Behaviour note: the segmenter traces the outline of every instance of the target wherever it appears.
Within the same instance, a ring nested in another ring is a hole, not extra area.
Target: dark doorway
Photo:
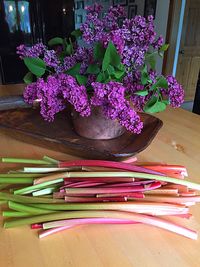
[[[29,46],[35,43],[40,42],[47,43],[48,40],[55,36],[66,37],[74,30],[74,0],[28,0],[24,1],[18,0],[0,0],[0,74],[3,84],[16,83],[20,83],[27,70],[16,54],[16,47],[21,44],[24,43]]]

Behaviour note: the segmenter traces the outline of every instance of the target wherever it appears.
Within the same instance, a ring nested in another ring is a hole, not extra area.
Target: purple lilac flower
[[[55,68],[55,69],[59,66],[60,62],[55,51],[53,50],[46,50],[44,54],[44,62],[45,62],[47,66]]]
[[[38,99],[37,98],[37,83],[32,83],[28,85],[27,85],[24,90],[23,95],[25,102],[26,102],[31,105],[33,104],[34,100]]]
[[[46,83],[43,78],[38,79],[37,84],[37,98],[41,100],[40,103],[40,112],[44,119],[50,122],[54,120],[55,114],[63,110],[66,106],[64,101],[63,100],[61,92],[62,93],[60,80],[57,77],[53,76],[48,76]]]
[[[145,51],[141,49],[141,50],[137,47],[133,45],[134,46],[125,46],[123,53],[123,56],[122,63],[128,67],[132,66],[133,64],[136,68],[136,66],[140,66],[144,64]]]
[[[92,74],[89,74],[88,77],[86,87],[92,86],[91,85],[92,83],[96,81],[96,75]]]
[[[118,119],[120,124],[126,128],[127,130],[136,134],[140,134],[143,127],[143,122],[141,122],[140,117],[130,106],[129,102],[127,100],[123,109],[119,114]]]
[[[152,45],[154,49],[161,49],[159,48],[163,45],[164,41],[163,37],[161,36],[158,37],[158,38]]]
[[[68,56],[64,58],[63,67],[65,71],[73,67],[77,62],[77,60],[75,56],[73,55],[69,56]]]
[[[121,54],[123,53],[125,45],[125,40],[123,38],[121,29],[117,29],[119,30],[112,31],[110,34],[110,39],[113,43],[117,49],[118,53]]]
[[[62,90],[62,94],[64,99],[65,99],[74,106],[75,110],[80,113],[81,116],[88,116],[91,114],[91,110],[87,93],[85,86],[79,86],[76,81],[72,76],[63,74],[60,74],[59,77],[60,83],[61,81]]]
[[[152,16],[149,16],[147,20],[144,17],[140,16],[136,16],[132,19],[126,19],[123,24],[122,29],[122,36],[126,43],[123,53],[123,58],[122,60],[125,65],[129,67],[130,65],[141,66],[144,62],[144,58],[145,54],[149,49],[150,45],[152,45],[155,41],[156,32],[154,31],[154,27],[153,23]],[[159,40],[159,45],[160,43],[160,38]]]
[[[92,98],[91,99],[91,104],[95,106],[102,106],[103,112],[106,117],[112,119],[112,120],[117,119],[122,126],[126,127],[126,129],[134,133],[140,134],[143,124],[140,120],[140,118],[135,111],[131,108],[129,103],[125,98],[125,88],[122,84],[115,82],[110,82],[106,84],[102,84],[97,82],[93,82],[92,85],[94,89],[94,94]]]
[[[108,13],[104,16],[103,21],[104,27],[106,31],[118,30],[117,29],[119,28],[118,23],[118,18],[126,16],[124,8],[122,6],[118,5],[117,7],[113,7],[111,6],[108,11]]]
[[[99,19],[99,13],[95,12],[93,13],[91,13],[87,14],[85,23],[82,24],[80,28],[80,29],[83,33],[82,37],[86,43],[91,44],[96,41],[102,40],[102,39],[104,35],[103,27],[103,23],[101,19]]]
[[[170,75],[166,77],[166,78],[168,82],[168,91],[167,93],[169,98],[170,104],[173,108],[180,107],[180,106],[184,101],[184,92],[183,88],[177,81],[173,76]]]
[[[25,46],[26,45],[21,45],[17,47],[17,53],[20,57],[22,59],[25,57],[38,57],[42,55],[46,50],[47,49],[45,45],[41,43],[37,43],[39,44],[36,44],[31,47],[30,48]]]
[[[85,10],[89,11],[91,13],[100,13],[103,8],[103,6],[99,4],[95,3],[94,5],[88,6],[85,7]]]

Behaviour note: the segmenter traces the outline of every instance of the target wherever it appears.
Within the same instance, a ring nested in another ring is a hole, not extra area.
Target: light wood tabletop
[[[196,241],[189,239],[161,229],[146,225],[137,224],[135,225],[96,225],[82,226],[59,233],[40,240],[37,235],[37,230],[31,230],[28,226],[9,229],[4,229],[0,225],[0,267],[66,267],[70,266],[75,267],[127,267],[131,266],[136,267],[200,267],[200,238]],[[188,112],[181,109],[176,110],[168,109],[167,111],[157,116],[163,120],[164,125],[150,146],[144,151],[137,156],[139,161],[163,162],[171,164],[181,164],[187,167],[189,174],[189,179],[195,182],[200,182],[200,116]],[[48,155],[63,160],[71,159],[75,157],[17,141],[7,136],[0,132],[0,157],[16,157],[39,158],[44,155]],[[193,216],[190,220],[173,218],[173,220],[183,224],[198,231],[200,230],[200,204],[190,208]],[[5,165],[0,164],[1,172],[5,167]]]

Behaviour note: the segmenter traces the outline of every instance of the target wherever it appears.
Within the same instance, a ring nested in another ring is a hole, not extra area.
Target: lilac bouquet
[[[30,49],[21,44],[16,51],[22,59],[29,70],[24,79],[27,84],[24,93],[24,98],[27,103],[32,104],[37,98],[40,102],[41,114],[46,121],[54,121],[55,114],[65,109],[69,102],[81,116],[90,116],[93,107],[99,107],[106,118],[116,120],[129,131],[138,134],[142,131],[143,124],[140,118],[140,112],[145,112],[152,113],[164,111],[168,104],[174,107],[179,107],[183,101],[184,93],[182,86],[178,83],[174,77],[170,75],[165,77],[156,73],[155,69],[157,56],[162,56],[169,46],[163,43],[162,36],[156,37],[153,22],[153,17],[149,16],[147,19],[141,16],[137,16],[132,19],[125,19],[120,27],[118,23],[118,18],[125,16],[124,10],[121,6],[115,7],[111,7],[101,20],[100,18],[101,6],[96,4],[87,8],[88,13],[85,21],[78,30],[72,31],[72,38],[77,40],[55,37],[48,42],[48,47],[41,43],[33,45]],[[86,45],[79,45],[79,39],[82,39],[81,43]]]

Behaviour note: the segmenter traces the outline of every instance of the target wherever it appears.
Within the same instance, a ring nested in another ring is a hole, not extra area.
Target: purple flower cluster
[[[41,108],[40,112],[44,119],[50,122],[54,120],[55,114],[61,111],[66,108],[66,103],[68,102],[72,104],[77,112],[79,112],[81,116],[90,116],[91,111],[87,94],[85,86],[79,86],[76,81],[74,77],[64,74],[60,74],[54,76],[52,75],[48,76],[47,80],[40,78],[36,82],[26,86],[24,93],[24,98],[27,103],[32,104],[34,100],[38,99],[40,104],[40,108]]]
[[[46,50],[47,49],[45,45],[41,43],[37,43],[39,44],[36,44],[31,47],[30,48],[24,45],[23,44],[17,47],[17,53],[22,60],[25,57],[38,57],[43,54]]]
[[[40,102],[41,114],[46,121],[54,121],[55,114],[66,108],[66,104],[70,103],[81,116],[90,116],[92,108],[92,106],[99,106],[105,116],[109,119],[116,120],[129,131],[133,133],[139,134],[143,128],[143,124],[137,112],[142,112],[149,99],[154,96],[160,101],[167,99],[172,107],[179,107],[183,101],[184,97],[184,92],[182,87],[173,76],[166,76],[168,88],[160,88],[157,84],[151,91],[150,88],[162,77],[152,70],[144,60],[147,52],[155,52],[159,50],[163,44],[163,36],[156,37],[152,15],[147,18],[140,16],[136,16],[132,19],[125,19],[121,26],[118,25],[118,19],[125,16],[123,7],[111,7],[101,20],[100,15],[103,6],[95,4],[86,8],[88,12],[85,23],[80,28],[83,39],[86,43],[86,47],[74,46],[70,55],[63,53],[61,45],[54,50],[48,50],[46,46],[40,43],[28,48],[22,45],[17,48],[17,52],[22,60],[25,57],[40,57],[46,65],[46,70],[45,75],[26,87],[24,93],[24,99],[31,105],[37,98]],[[112,42],[117,49],[118,55],[117,65],[110,59],[109,66],[111,68],[103,69],[106,64],[103,64],[105,58],[104,53],[109,42]],[[97,49],[94,54],[94,43],[99,42],[105,49],[102,49],[96,46]],[[80,66],[72,70],[71,75],[66,74],[66,71],[74,67],[78,62]],[[100,55],[97,60],[94,56],[95,53]],[[90,64],[91,73],[86,72]],[[148,76],[144,82],[144,74]]]
[[[95,106],[101,106],[103,110],[104,115],[108,118],[112,119],[113,120],[117,119],[121,125],[125,127],[128,131],[139,134],[140,133],[142,128],[143,128],[143,124],[140,120],[140,118],[138,114],[131,108],[129,103],[125,98],[125,92],[126,88],[121,84],[116,82],[110,82],[106,84],[99,83],[95,81],[92,85],[94,89],[94,94],[92,98],[91,99],[91,104]]]
[[[129,67],[132,66],[136,68],[144,64],[144,61],[145,53],[149,50],[150,46],[156,47],[158,48],[162,45],[163,41],[160,36],[157,41],[155,41],[156,35],[156,33],[154,29],[153,18],[154,17],[150,16],[146,20],[144,17],[140,16],[136,16],[132,19],[126,19],[123,24],[122,29],[122,37],[125,41],[125,45],[124,50],[122,55],[123,59],[122,60],[123,64],[124,64]]]
[[[84,86],[79,86],[76,81],[72,76],[63,74],[59,74],[58,78],[61,83],[62,92],[63,98],[73,105],[76,111],[80,113],[81,116],[88,116],[91,114],[91,110],[87,93],[86,87]]]
[[[167,94],[169,98],[170,104],[171,106],[175,108],[180,107],[180,106],[184,101],[184,92],[183,88],[177,81],[173,76],[170,75],[166,77],[168,82],[168,87]]]
[[[65,57],[64,60],[63,64],[63,68],[65,71],[73,67],[75,64],[80,63],[81,63],[80,74],[84,74],[92,60],[92,54],[93,52],[91,48],[79,47],[78,47],[74,54],[70,56]]]
[[[46,64],[48,66],[56,69],[59,66],[60,62],[56,53],[54,50],[46,50],[44,54],[44,61]]]
[[[163,39],[161,35],[156,41],[156,33],[154,29],[153,16],[149,16],[148,19],[141,16],[136,16],[132,19],[126,19],[123,23],[122,28],[119,27],[118,22],[118,18],[124,16],[124,10],[122,6],[114,7],[110,7],[107,14],[103,17],[102,21],[99,17],[99,14],[101,10],[101,6],[96,4],[92,7],[87,8],[90,12],[87,16],[84,24],[80,28],[83,34],[83,38],[87,44],[92,44],[98,41],[104,43],[102,44],[106,47],[109,41],[112,41],[116,47],[118,51],[122,56],[122,63],[128,67],[132,67],[136,68],[139,66],[143,65],[144,61],[145,54],[151,46],[155,49],[159,49],[163,43]]]
[[[80,29],[83,33],[83,39],[87,42],[85,43],[91,44],[95,42],[96,41],[102,40],[104,35],[104,28],[103,21],[99,18],[99,14],[103,6],[96,4],[95,5],[91,7],[89,7],[85,8],[91,12],[87,14],[85,23],[82,24],[80,28]]]

